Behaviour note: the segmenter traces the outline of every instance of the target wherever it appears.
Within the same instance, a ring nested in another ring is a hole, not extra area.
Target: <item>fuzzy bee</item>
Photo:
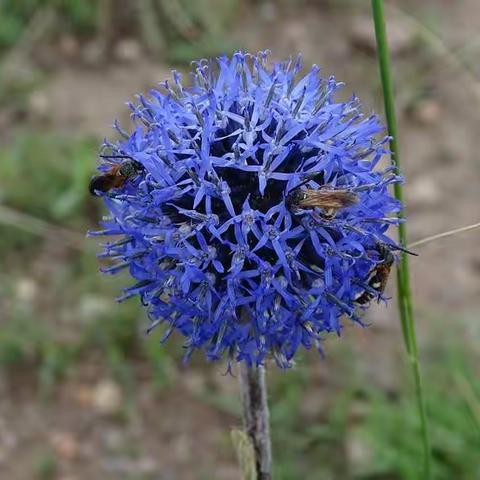
[[[89,193],[95,196],[99,196],[97,192],[107,192],[114,188],[119,188],[123,186],[129,178],[133,178],[139,174],[143,169],[142,165],[138,161],[126,156],[105,156],[105,158],[123,158],[125,160],[115,165],[109,170],[101,174],[92,177],[89,184]]]
[[[378,242],[376,248],[381,260],[372,270],[369,275],[368,285],[371,290],[364,290],[355,300],[355,302],[360,305],[364,305],[368,303],[376,296],[380,302],[380,297],[385,290],[391,270],[395,262],[395,257],[391,250],[400,250],[406,253],[417,256],[417,254],[401,247]],[[375,294],[372,290],[376,292]]]
[[[338,210],[352,206],[358,203],[360,197],[354,192],[344,188],[337,188],[326,186],[316,189],[307,188],[303,189],[300,188],[302,183],[289,192],[286,198],[286,206],[293,212],[300,210],[313,210],[318,209],[322,210],[321,215],[325,218],[333,218]]]

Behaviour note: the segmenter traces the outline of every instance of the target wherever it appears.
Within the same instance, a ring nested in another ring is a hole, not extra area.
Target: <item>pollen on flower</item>
[[[356,96],[345,102],[335,100],[336,91],[343,86],[333,78],[322,78],[316,65],[302,76],[300,58],[269,64],[266,51],[253,55],[237,51],[233,56],[193,63],[192,87],[183,86],[179,72],[131,106],[132,130],[128,133],[113,123],[121,139],[115,142],[105,141],[101,149],[100,177],[110,171],[125,172],[119,166],[128,159],[141,166],[97,193],[104,198],[112,217],[103,222],[103,230],[93,235],[118,235],[120,239],[105,244],[103,256],[111,257],[114,263],[103,271],[111,274],[127,267],[135,282],[122,293],[121,300],[138,295],[148,310],[152,328],[164,325],[165,339],[175,330],[185,335],[187,358],[196,349],[204,350],[208,358],[260,364],[271,355],[281,367],[289,366],[298,348],[319,348],[324,333],[340,332],[343,315],[361,324],[360,312],[369,303],[359,304],[357,298],[385,298],[371,282],[386,244],[393,250],[397,247],[385,233],[402,207],[388,192],[389,184],[400,181],[393,168],[379,169],[377,164],[386,152],[387,137],[379,135],[384,130],[375,115],[364,116]],[[330,191],[336,196],[325,204]],[[297,203],[308,196],[310,203]]]

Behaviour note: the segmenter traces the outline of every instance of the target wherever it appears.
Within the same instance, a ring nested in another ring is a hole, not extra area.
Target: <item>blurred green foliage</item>
[[[274,451],[282,453],[276,456],[276,477],[282,480],[332,478],[371,480],[383,479],[422,480],[423,474],[418,468],[418,459],[422,453],[419,418],[411,384],[406,380],[402,382],[401,396],[397,397],[372,387],[355,373],[355,367],[348,372],[341,369],[343,389],[336,394],[333,407],[313,421],[303,414],[302,403],[308,392],[308,369],[303,369],[276,376],[271,402]],[[459,479],[471,480],[480,478],[480,465],[477,458],[480,447],[480,381],[475,376],[473,353],[460,342],[452,341],[451,335],[435,352],[442,362],[425,363],[427,402],[431,426],[433,457],[433,477],[440,480]],[[463,382],[464,390],[459,387],[459,382]]]
[[[201,0],[193,2],[186,0],[162,0],[159,2],[161,9],[161,16],[168,20],[162,25],[169,45],[167,56],[170,61],[176,63],[188,63],[193,58],[214,56],[220,53],[231,53],[239,46],[237,42],[233,42],[229,39],[228,28],[232,23],[239,8],[239,0]]]
[[[159,345],[160,332],[154,332],[148,336],[144,333],[147,322],[138,302],[132,301],[119,306],[114,301],[113,297],[120,292],[120,282],[95,282],[95,276],[101,276],[93,267],[97,259],[91,254],[92,270],[89,274],[93,279],[85,289],[80,283],[85,280],[86,272],[64,293],[62,301],[50,308],[56,309],[56,315],[61,317],[66,309],[71,310],[73,305],[85,318],[76,325],[77,332],[64,338],[58,334],[58,329],[48,317],[52,314],[51,310],[33,312],[32,306],[17,302],[14,291],[3,291],[2,296],[13,299],[13,306],[6,311],[0,330],[0,367],[6,373],[13,372],[21,366],[31,369],[35,373],[41,391],[46,394],[50,393],[57,383],[88,356],[95,352],[98,357],[114,378],[129,390],[135,378],[134,364],[139,362],[147,364],[152,384],[162,389],[168,387],[172,382],[176,364],[182,361],[180,355],[172,353],[175,349],[181,353],[179,345],[172,345],[171,351]],[[94,300],[100,303],[100,307],[87,307],[91,294],[95,292]],[[46,281],[43,288],[52,288]],[[11,278],[12,285],[16,283],[17,278]]]
[[[15,112],[19,112],[23,114],[28,111],[28,99],[30,94],[43,83],[44,77],[43,73],[37,69],[32,69],[29,73],[22,72],[21,75],[17,75],[9,76],[9,74],[3,76],[3,67],[0,63],[0,108],[4,108]]]
[[[92,138],[61,138],[54,135],[37,132],[19,133],[0,153],[0,175],[2,179],[0,186],[0,198],[3,202],[24,212],[36,215],[47,220],[60,221],[66,225],[75,226],[84,226],[85,212],[83,208],[89,198],[88,191],[85,187],[95,167],[95,155],[98,145],[97,140]]]
[[[64,29],[80,34],[92,33],[96,29],[98,14],[99,0],[3,0],[0,4],[0,53],[5,50],[13,46],[21,37],[27,27],[34,17],[35,13],[42,9],[52,8],[59,17],[57,23]]]
[[[58,471],[58,463],[56,458],[53,452],[49,451],[44,451],[38,453],[35,458],[33,467],[35,476],[38,480],[52,480],[56,478]]]
[[[118,308],[113,299],[115,292],[107,282],[102,292],[105,296],[105,302],[111,302],[111,311],[99,312],[88,318],[73,338],[63,339],[56,334],[56,329],[48,320],[48,312],[39,312],[35,314],[21,305],[10,310],[0,329],[0,367],[7,373],[21,367],[34,368],[41,390],[48,394],[59,381],[86,356],[95,351],[114,377],[128,389],[134,379],[133,360],[149,364],[153,384],[160,388],[164,388],[171,384],[172,375],[175,371],[174,362],[178,363],[180,358],[175,359],[175,355],[159,345],[159,331],[147,336],[142,333],[147,322],[144,318],[138,304],[133,302]]]
[[[67,373],[70,366],[81,359],[90,350],[97,350],[118,381],[128,382],[134,374],[127,359],[135,356],[151,364],[154,383],[161,387],[168,386],[172,356],[159,346],[159,333],[155,332],[146,339],[139,324],[144,314],[135,300],[119,305],[113,301],[128,280],[122,277],[101,277],[93,248],[80,255],[70,256],[69,261],[62,260],[55,277],[41,280],[43,290],[64,290],[54,305],[46,306],[45,311],[36,311],[32,305],[16,301],[15,288],[25,275],[30,275],[30,263],[20,261],[34,256],[36,250],[46,242],[59,242],[57,246],[62,247],[61,240],[52,239],[46,240],[34,234],[0,223],[0,246],[4,259],[9,253],[28,247],[23,254],[12,255],[19,260],[7,283],[5,276],[0,278],[0,298],[12,300],[0,329],[0,364],[7,368],[22,364],[37,367],[39,383],[48,391]],[[99,141],[90,137],[64,137],[26,131],[15,134],[0,153],[0,201],[9,206],[55,225],[76,229],[81,236],[89,228],[95,228],[99,214],[98,205],[89,195],[87,187],[89,179],[95,169],[95,156]],[[73,339],[65,340],[56,336],[56,330],[49,317],[52,307],[60,317],[72,310],[72,305],[87,311],[82,327]],[[65,284],[69,285],[69,289],[62,289]],[[89,300],[94,306],[88,307]],[[89,315],[89,307],[93,313]]]
[[[459,394],[458,387],[454,381],[456,376],[465,379],[466,372],[460,371],[453,365],[445,364],[430,370],[430,376],[426,384],[427,398],[431,428],[434,478],[441,480],[458,479],[472,479],[480,478],[480,465],[478,461],[478,453],[480,449],[480,431],[465,397]],[[390,401],[380,392],[371,392],[366,399],[368,407],[368,415],[361,431],[363,441],[370,445],[374,453],[375,462],[364,471],[366,478],[387,478],[388,473],[395,472],[400,479],[422,479],[422,474],[418,470],[418,460],[421,450],[421,443],[419,435],[419,423],[416,414],[416,406],[413,400]],[[480,382],[476,381],[466,380],[474,393],[477,409],[480,408]]]
[[[154,55],[162,54],[165,60],[177,63],[189,62],[193,58],[233,51],[239,45],[229,40],[228,29],[234,20],[240,6],[239,0],[143,0],[136,5],[132,2],[91,0],[4,0],[0,5],[0,54],[15,46],[36,20],[35,14],[49,10],[54,12],[56,18],[55,25],[49,33],[68,33],[83,37],[104,35],[110,37],[106,40],[111,43],[118,35],[137,36]],[[122,11],[131,11],[131,14],[122,15]]]

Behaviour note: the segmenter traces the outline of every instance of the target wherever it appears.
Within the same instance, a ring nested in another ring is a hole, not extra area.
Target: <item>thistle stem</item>
[[[264,366],[250,367],[241,361],[239,368],[239,378],[243,408],[243,418],[244,428],[249,437],[252,442],[254,450],[257,475],[256,480],[271,480],[272,476],[271,467],[272,463],[271,444],[269,428],[269,411],[267,399],[267,391]]]
[[[417,402],[419,411],[424,459],[424,473],[423,478],[431,479],[431,468],[430,463],[431,459],[429,434],[428,430],[426,409],[419,362],[410,286],[408,258],[405,252],[403,252],[397,269],[398,299],[398,305],[401,321],[404,340],[414,379]],[[372,0],[372,10],[375,29],[378,56],[385,110],[389,134],[391,137],[390,146],[392,158],[398,173],[400,169],[397,128],[395,110],[392,76],[390,70],[389,52],[386,31],[383,0]],[[405,223],[400,223],[399,228],[399,237],[400,243],[403,247],[407,247],[407,236]],[[397,182],[394,186],[395,197],[400,201],[404,198],[401,185]]]

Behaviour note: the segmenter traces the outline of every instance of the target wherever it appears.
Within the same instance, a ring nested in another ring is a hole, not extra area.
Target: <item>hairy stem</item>
[[[267,391],[264,366],[250,367],[242,361],[239,368],[239,377],[243,408],[243,421],[245,430],[251,440],[254,450],[257,475],[257,480],[272,480],[272,475],[271,468],[272,462],[271,445],[269,427],[269,412],[267,398]]]
[[[397,271],[398,297],[398,305],[401,321],[404,340],[414,379],[416,395],[420,419],[424,459],[424,478],[431,478],[430,453],[430,443],[428,430],[426,409],[422,385],[412,304],[412,297],[410,287],[408,257],[403,251]],[[378,56],[385,110],[389,134],[392,138],[390,142],[390,147],[393,161],[396,166],[398,174],[400,169],[397,128],[394,101],[393,84],[390,69],[389,52],[386,32],[383,0],[372,0],[372,10],[375,29]],[[402,246],[407,247],[407,236],[405,223],[399,223],[399,239]],[[402,184],[398,183],[394,185],[395,197],[402,202],[403,198]]]

